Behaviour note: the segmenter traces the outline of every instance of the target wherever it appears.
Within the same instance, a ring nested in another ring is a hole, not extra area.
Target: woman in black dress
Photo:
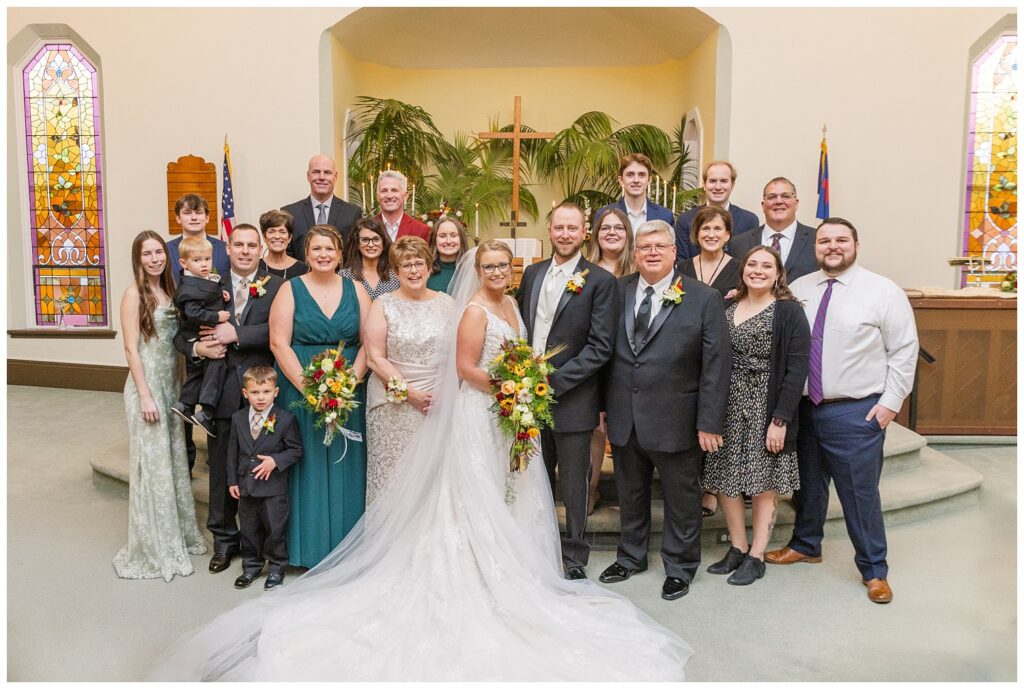
[[[775,522],[777,495],[791,493],[800,487],[796,448],[798,407],[807,375],[810,333],[803,308],[788,289],[780,255],[770,247],[758,246],[750,250],[742,261],[742,280],[735,299],[725,310],[732,343],[732,369],[723,445],[719,451],[706,453],[702,483],[706,490],[718,492],[732,545],[723,559],[707,568],[710,574],[732,574],[727,583],[747,586],[765,575],[764,554]],[[753,537],[748,547],[743,494],[752,495]]]
[[[281,210],[272,210],[260,215],[260,228],[268,251],[261,261],[260,272],[268,272],[285,280],[305,274],[309,271],[307,264],[288,255],[286,251],[292,240],[294,218],[289,212]]]
[[[731,238],[732,218],[728,211],[708,205],[697,214],[691,226],[690,241],[700,248],[700,253],[691,259],[683,259],[678,266],[684,275],[694,278],[720,291],[724,297],[731,291],[737,288],[740,275],[739,263],[725,252],[725,248]]]

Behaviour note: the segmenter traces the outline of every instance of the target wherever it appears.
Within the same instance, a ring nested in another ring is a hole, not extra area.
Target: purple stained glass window
[[[25,126],[32,255],[35,323],[39,326],[107,326],[109,322],[106,278],[103,193],[100,159],[100,127],[97,69],[70,43],[50,43],[42,46],[23,71]]]

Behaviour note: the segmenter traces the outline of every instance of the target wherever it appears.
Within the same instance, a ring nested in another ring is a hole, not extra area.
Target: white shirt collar
[[[273,407],[273,403],[262,412],[258,412],[250,405],[249,412],[249,424],[251,429],[254,420],[257,413],[259,413],[262,418],[264,422],[268,419],[272,412]]]
[[[833,278],[837,281],[845,286],[849,285],[853,282],[860,270],[860,268],[856,263],[838,275]],[[821,285],[831,279],[824,271],[819,269],[815,281],[816,284]]]
[[[626,201],[624,195],[623,201],[627,214],[634,217],[645,216],[647,215],[648,204],[648,200],[645,196],[643,205],[640,210],[636,212],[632,211]]]
[[[792,223],[781,232],[785,239],[794,240],[798,222],[795,218]],[[769,242],[771,238],[777,231],[773,229],[766,223],[764,226],[764,231],[763,238]]]
[[[668,289],[674,276],[674,270],[671,270],[666,276],[653,285],[645,280],[642,274],[639,275],[638,289],[638,293],[641,294],[645,292],[647,287],[650,286],[654,288],[654,296],[656,297]]]
[[[314,221],[317,216],[318,206],[322,204],[325,206],[325,214],[329,216],[331,207],[331,203],[333,198],[333,194],[324,201],[317,201],[311,194],[309,198],[314,212]]]
[[[553,257],[551,264],[550,273],[555,274],[560,273],[564,275],[571,275],[573,270],[580,260],[581,256],[581,252],[579,250],[575,255],[559,265]]]
[[[250,273],[249,275],[245,276],[238,275],[235,271],[231,270],[231,279],[233,287],[237,288],[238,283],[240,282],[243,277],[247,279],[250,285],[253,281],[258,271],[258,263],[257,268]]]

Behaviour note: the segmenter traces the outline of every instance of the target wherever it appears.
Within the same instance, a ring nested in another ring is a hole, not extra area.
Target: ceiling
[[[332,27],[332,33],[356,60],[400,68],[471,68],[651,65],[686,57],[718,27],[718,23],[696,8],[479,8],[361,8]]]

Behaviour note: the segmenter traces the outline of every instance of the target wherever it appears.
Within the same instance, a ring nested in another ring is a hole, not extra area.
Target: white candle
[[[651,180],[649,180],[649,183],[647,189],[646,196],[649,198],[651,195]]]
[[[672,188],[672,214],[675,215],[676,213],[676,204],[677,186],[674,184]]]
[[[475,215],[474,213],[475,218],[474,222],[475,226],[475,230],[474,235],[476,240],[479,240],[479,203],[476,203],[475,206]]]
[[[370,192],[370,197],[374,197],[374,189],[372,175],[371,175],[369,176],[368,176]],[[372,208],[372,204],[371,202],[371,206]]]
[[[415,216],[415,208],[416,190],[416,186],[417,185],[413,184],[411,202],[411,215]]]
[[[367,212],[367,204],[366,187],[365,183],[361,183],[361,198],[363,205],[364,212]]]

